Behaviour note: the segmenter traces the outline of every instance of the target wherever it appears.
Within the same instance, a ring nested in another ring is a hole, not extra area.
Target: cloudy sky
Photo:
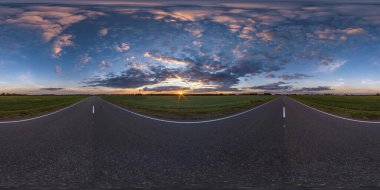
[[[43,93],[129,93],[174,92],[180,90],[196,93],[217,92],[350,93],[380,93],[380,3],[365,1],[321,1],[317,4],[306,1],[287,2],[239,1],[113,1],[106,0],[86,1],[20,1],[0,1],[0,91],[34,94]]]

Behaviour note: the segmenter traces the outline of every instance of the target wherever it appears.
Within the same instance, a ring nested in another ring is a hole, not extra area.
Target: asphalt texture
[[[22,189],[26,188],[39,189],[61,188],[68,189],[118,189],[122,188],[175,189],[185,188],[192,189],[292,189],[296,188],[323,189],[344,188],[380,189],[380,124],[349,121],[323,114],[286,97],[280,97],[252,111],[227,119],[205,123],[172,123],[153,120],[130,113],[96,97],[92,97],[78,104],[52,115],[24,122],[0,124],[0,188]]]

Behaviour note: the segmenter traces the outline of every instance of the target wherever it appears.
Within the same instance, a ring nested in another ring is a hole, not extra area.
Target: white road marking
[[[240,113],[225,117],[216,119],[199,121],[177,121],[160,119],[144,115],[131,111],[125,108],[119,106],[107,101],[103,100],[104,101],[120,109],[136,115],[149,119],[163,122],[181,124],[196,124],[213,122],[227,119],[235,117],[249,112],[257,109],[274,101],[278,99],[279,98],[275,98],[275,99],[248,110],[244,111]]]
[[[95,108],[93,104],[92,110],[92,114],[96,113],[95,112]]]
[[[286,110],[284,105],[283,110],[283,118],[286,118]]]
[[[339,116],[325,112],[312,107],[295,100],[291,98],[289,98],[295,102],[300,104],[304,106],[319,112],[327,115],[341,119],[350,121],[363,123],[374,124],[380,124],[380,121],[367,121],[359,120],[351,119]]]
[[[87,98],[83,100],[67,107],[61,109],[51,113],[48,113],[48,114],[36,117],[22,120],[10,121],[0,121],[0,124],[17,123],[20,122],[24,122],[33,120],[38,119],[52,115],[62,111],[69,108],[81,103],[82,102],[88,99],[89,98]]]

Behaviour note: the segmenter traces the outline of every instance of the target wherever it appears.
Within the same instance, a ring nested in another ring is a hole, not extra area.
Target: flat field
[[[53,111],[65,107],[81,100],[82,100],[88,96],[0,96],[0,119],[4,120],[5,119],[10,119],[26,117],[34,116]]]
[[[219,95],[211,96],[185,96],[180,98],[177,96],[165,96],[139,95],[135,96],[127,95],[103,95],[102,98],[115,104],[137,112],[162,118],[182,120],[206,119],[219,117],[243,111],[269,101],[277,97],[278,96],[250,95],[231,95],[217,96]]]
[[[380,120],[380,96],[327,96],[317,95],[313,96],[301,95],[290,96],[299,101],[308,105],[327,112],[341,116],[359,119],[368,120]]]

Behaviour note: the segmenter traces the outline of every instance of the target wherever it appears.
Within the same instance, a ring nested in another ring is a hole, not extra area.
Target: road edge
[[[80,101],[65,107],[50,113],[49,113],[39,116],[26,119],[16,120],[4,121],[0,121],[0,124],[5,124],[16,123],[29,121],[38,119],[46,117],[60,112],[67,109],[75,106],[76,105],[77,105],[82,102],[92,97],[88,97]]]
[[[353,119],[340,116],[334,114],[319,110],[319,109],[312,107],[301,102],[296,100],[295,99],[288,96],[287,96],[289,99],[299,104],[311,109],[327,115],[337,118],[349,121],[357,122],[361,123],[376,124],[380,124],[380,121],[369,121]]]
[[[170,120],[162,119],[154,117],[149,116],[132,111],[128,109],[115,104],[103,99],[99,97],[101,100],[117,108],[125,111],[138,116],[153,120],[163,122],[169,123],[184,124],[197,124],[214,122],[232,118],[255,110],[274,101],[279,99],[280,97],[275,98],[269,101],[259,105],[255,107],[236,114],[230,115],[225,117],[207,120],[183,121],[177,120],[179,121],[174,120]]]

